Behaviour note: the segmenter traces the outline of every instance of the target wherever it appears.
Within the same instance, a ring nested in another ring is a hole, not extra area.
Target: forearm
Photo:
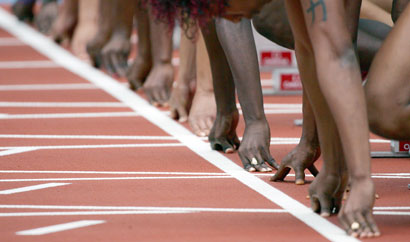
[[[113,30],[113,34],[116,35],[121,35],[126,37],[130,37],[132,30],[133,21],[133,17],[136,11],[136,1],[134,0],[118,0],[116,1],[111,1],[115,4],[114,5],[112,9],[112,15],[114,18],[114,24],[115,28]]]
[[[235,97],[235,87],[232,74],[227,60],[224,52],[220,43],[216,32],[214,20],[205,26],[202,32],[208,52],[211,65],[213,84],[216,102],[217,110],[217,115],[231,114],[237,110],[236,106]]]
[[[258,62],[255,44],[253,37],[250,20],[246,19],[242,19],[240,23],[234,23],[227,20],[220,19],[216,21],[216,27],[218,36],[232,71],[240,103],[242,108],[245,121],[247,124],[254,121],[266,120],[263,108],[263,101]]]

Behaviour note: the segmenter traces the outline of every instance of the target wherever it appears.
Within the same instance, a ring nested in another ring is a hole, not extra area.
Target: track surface
[[[225,155],[210,150],[206,140],[196,137],[183,126],[168,118],[166,112],[149,106],[140,95],[128,90],[123,80],[115,80],[77,60],[63,50],[47,42],[30,29],[9,19],[8,13],[0,12],[0,109],[0,241],[195,241],[356,241],[343,233],[336,218],[324,219],[311,212],[306,198],[308,185],[298,186],[292,184],[294,176],[289,176],[284,183],[269,182],[270,175],[243,172],[237,154]],[[375,217],[383,236],[371,241],[410,241],[410,191],[406,188],[410,181],[410,159],[373,159],[372,170],[379,198],[376,202]],[[272,96],[264,98],[272,138],[271,153],[279,162],[297,143],[302,128],[293,125],[294,119],[301,118],[301,96]],[[389,151],[389,142],[372,135],[372,151]],[[244,128],[242,120],[237,131],[241,136]]]

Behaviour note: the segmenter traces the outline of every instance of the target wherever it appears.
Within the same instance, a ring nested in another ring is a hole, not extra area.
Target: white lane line
[[[13,213],[15,212],[5,213],[0,213],[0,217],[18,217],[41,216],[82,216],[87,215],[85,216],[94,215],[136,215],[157,214],[181,214],[190,213],[192,212],[178,211],[172,211],[174,210],[164,211],[157,210],[149,211],[150,210],[144,211],[137,211],[133,210],[129,211],[125,210],[126,211],[86,211],[64,212],[19,212]]]
[[[118,102],[0,102],[0,107],[56,107],[63,108],[84,107],[88,107],[92,108],[97,107],[97,108],[102,107],[108,107],[112,108],[119,107],[128,107],[122,103]]]
[[[0,134],[0,140],[1,138],[5,138],[9,139],[11,138],[24,139],[101,139],[106,140],[104,139],[111,140],[176,140],[176,138],[169,136],[138,136],[110,135],[36,135],[14,134]]]
[[[373,210],[410,210],[410,207],[408,206],[397,206],[393,207],[374,207]]]
[[[111,180],[109,181],[116,180],[158,180],[192,179],[231,179],[236,178],[227,174],[217,175],[211,174],[213,175],[204,175],[182,176],[156,176],[146,177],[142,176],[138,177],[101,177],[83,178],[85,177],[77,178],[41,178],[9,179],[0,179],[0,182],[32,182],[67,181],[102,181]],[[377,179],[410,179],[410,176],[403,177],[393,176],[388,176],[382,177],[372,176],[372,178]],[[289,177],[294,177],[294,174],[288,174]],[[267,175],[272,177],[273,172]],[[255,174],[255,176],[262,176],[264,175]],[[312,177],[311,175],[307,175],[307,177]],[[156,175],[164,175],[162,174],[153,174]],[[179,174],[171,174],[174,175],[181,175]]]
[[[373,214],[376,215],[391,215],[406,216],[410,216],[410,212],[406,212],[394,211],[374,211]]]
[[[20,147],[22,148],[17,148],[9,149],[2,151],[0,151],[0,157],[3,156],[11,155],[21,153],[32,151],[36,150],[36,148],[24,147]]]
[[[61,66],[56,63],[52,61],[46,60],[36,60],[32,61],[0,61],[0,69],[16,69],[39,68],[62,68]]]
[[[17,235],[41,235],[53,233],[58,232],[89,226],[105,223],[105,221],[103,220],[80,220],[82,221],[78,221],[67,223],[55,225],[44,227],[33,229],[16,232]]]
[[[32,191],[37,190],[54,187],[66,185],[68,185],[71,183],[45,183],[47,184],[42,184],[30,186],[18,188],[5,190],[1,191],[0,192],[1,195],[7,195],[17,193]]]
[[[65,84],[32,84],[10,85],[0,85],[0,91],[34,91],[53,90],[83,90],[94,89],[98,89],[95,85],[88,83],[69,83]]]
[[[2,115],[1,114],[0,119],[46,119],[67,118],[93,118],[114,117],[135,117],[139,116],[137,113],[133,112],[96,112],[94,113],[57,113],[35,114],[8,114]]]
[[[175,137],[195,153],[223,171],[233,176],[245,185],[254,190],[269,200],[283,208],[304,223],[328,239],[334,241],[359,241],[347,235],[343,230],[326,219],[315,213],[309,208],[250,173],[245,171],[229,159],[218,152],[210,150],[209,145],[204,142],[180,124],[163,114],[161,111],[150,105],[143,99],[107,75],[74,57],[74,56],[34,30],[22,23],[5,11],[0,8],[0,26],[54,61],[60,64],[83,78],[88,80],[101,88],[140,114],[145,118],[166,132]]]
[[[191,212],[218,212],[241,213],[283,213],[287,211],[280,209],[256,208],[225,208],[187,207],[163,207],[141,206],[78,206],[44,205],[0,205],[0,208],[5,209],[38,209],[61,210],[120,210],[133,211],[137,210],[162,211],[168,211]]]
[[[179,143],[165,143],[161,144],[118,144],[96,145],[71,145],[49,146],[39,146],[17,147],[0,147],[0,150],[5,149],[11,149],[30,148],[34,150],[55,149],[91,149],[112,148],[139,148],[144,147],[142,148],[149,147],[179,147],[184,146],[183,144]]]
[[[128,172],[116,171],[40,171],[18,170],[0,170],[0,173],[4,173],[9,174],[7,173],[29,174],[100,174],[121,175],[198,175],[198,176],[202,175],[209,176],[213,175],[217,176],[228,175],[225,173],[221,173],[199,172],[134,172],[126,171]]]
[[[1,37],[0,40],[0,46],[19,46],[26,45],[23,42],[16,38],[12,37]]]
[[[190,179],[221,179],[232,178],[232,177],[225,175],[221,176],[217,176],[211,175],[213,176],[171,176],[163,177],[159,176],[153,177],[105,177],[96,178],[98,177],[86,178],[46,178],[24,179],[0,179],[0,182],[33,182],[56,181],[100,181],[127,180],[167,180]]]

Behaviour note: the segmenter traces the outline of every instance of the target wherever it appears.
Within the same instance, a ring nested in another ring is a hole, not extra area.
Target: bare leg
[[[369,19],[376,20],[380,22],[384,23],[390,26],[393,26],[393,22],[390,15],[390,11],[386,10],[374,3],[370,0],[363,0],[361,12],[360,16],[365,19]]]
[[[188,115],[189,109],[191,105],[193,93],[194,91],[192,87],[191,83],[195,84],[195,77],[196,79],[195,70],[195,64],[196,48],[194,40],[187,38],[186,34],[182,30],[181,34],[180,49],[180,62],[178,74],[173,86],[169,103],[170,105],[171,117],[178,120],[180,122],[186,122],[188,119]]]
[[[366,93],[370,124],[371,130],[377,134],[388,138],[400,140],[406,140],[410,139],[410,55],[405,50],[410,50],[409,34],[408,29],[410,25],[410,4],[400,18],[377,54],[369,73],[369,77],[365,87]]]
[[[132,64],[129,68],[127,72],[127,78],[129,82],[131,89],[136,90],[142,86],[146,79],[152,67],[152,55],[151,51],[150,30],[149,18],[148,14],[148,10],[146,9],[139,3],[136,10],[136,18],[138,26],[137,29],[138,39],[137,48],[138,52]]]
[[[212,76],[211,72],[209,59],[204,40],[201,34],[198,40],[197,45],[197,54],[196,58],[197,68],[197,82],[195,94],[190,111],[189,116],[189,123],[195,134],[199,136],[208,136],[209,134],[216,116],[216,106],[214,93],[212,81]]]
[[[168,106],[172,83],[174,79],[174,70],[171,63],[172,59],[172,37],[167,24],[156,21],[149,11],[150,21],[150,29],[151,49],[153,64],[152,70],[148,76],[146,81],[143,85],[143,89],[150,103],[157,106]]]

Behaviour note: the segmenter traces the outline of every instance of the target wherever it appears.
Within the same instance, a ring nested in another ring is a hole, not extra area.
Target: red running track
[[[275,183],[269,181],[270,174],[247,173],[241,169],[237,154],[225,155],[210,150],[206,140],[196,137],[180,124],[168,118],[166,111],[150,107],[140,95],[130,92],[123,81],[113,79],[81,62],[30,29],[15,22],[4,12],[0,12],[0,118],[0,241],[286,241],[357,241],[343,234],[336,217],[325,219],[311,212],[306,198],[308,185],[298,186],[293,184],[294,176],[289,176],[285,182]],[[406,188],[410,181],[410,158],[398,159],[373,159],[372,170],[379,198],[376,202],[375,214],[382,236],[371,241],[410,241],[410,191]],[[272,137],[271,153],[279,161],[294,147],[302,129],[293,124],[294,119],[301,118],[301,98],[297,96],[272,96],[264,98]],[[388,141],[372,136],[372,151],[386,151],[390,149]],[[242,120],[238,130],[241,135],[244,128]]]

